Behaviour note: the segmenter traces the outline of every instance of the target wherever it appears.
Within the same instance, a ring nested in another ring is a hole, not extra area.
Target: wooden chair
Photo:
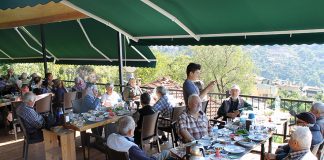
[[[64,105],[63,103],[64,113],[65,111],[66,110],[72,109],[72,101],[76,99],[76,96],[77,92],[66,92],[68,93],[64,93]]]
[[[35,102],[35,106],[36,112],[41,113],[52,113],[52,96],[53,95],[49,94],[43,98],[38,100],[38,101]]]
[[[159,141],[158,132],[157,133],[158,120],[159,112],[156,112],[155,114],[143,116],[143,119],[141,133],[141,146],[143,150],[144,148],[144,144],[146,144],[150,143],[151,140],[156,141],[158,148],[158,152],[161,152]]]
[[[174,107],[172,111],[171,119],[166,118],[162,117],[159,117],[160,120],[165,121],[170,121],[170,126],[162,127],[158,127],[158,129],[164,132],[170,133],[171,135],[173,148],[174,147],[178,144],[177,143],[175,137],[175,135],[172,135],[177,133],[172,130],[173,128],[172,123],[177,121],[178,118],[181,114],[186,108],[185,106],[181,106],[179,107]]]
[[[203,101],[202,104],[202,110],[205,114],[208,106],[209,100],[205,101]]]
[[[43,141],[43,139],[31,139],[28,133],[27,132],[24,122],[24,120],[18,116],[17,115],[17,120],[20,125],[22,131],[24,135],[23,153],[23,156],[24,160],[27,160],[28,158],[28,152],[29,144],[33,144],[38,143]]]
[[[21,104],[24,102],[20,101],[14,101],[12,103],[11,101],[12,111],[13,122],[12,120],[13,125],[15,140],[17,140],[17,125],[19,125],[17,118],[16,112],[16,108]]]
[[[129,157],[127,152],[122,152],[116,151],[112,149],[107,146],[107,151],[109,160],[117,159],[120,160],[129,160]]]

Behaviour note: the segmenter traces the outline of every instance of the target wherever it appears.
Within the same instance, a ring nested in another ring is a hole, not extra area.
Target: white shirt
[[[113,106],[118,104],[118,100],[121,99],[119,95],[119,94],[114,91],[113,91],[111,95],[109,95],[106,93],[103,95],[102,96],[101,100],[103,103],[108,102]]]

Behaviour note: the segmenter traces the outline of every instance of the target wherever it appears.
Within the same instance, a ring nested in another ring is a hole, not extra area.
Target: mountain
[[[324,87],[324,45],[290,45],[292,46],[284,45],[275,45],[271,46],[242,46],[242,50],[251,56],[255,64],[259,71],[259,75],[266,78],[271,79],[279,78],[280,79],[301,83],[305,85]],[[164,53],[175,56],[182,54],[192,55],[193,53],[190,49],[190,47],[184,46],[162,46],[155,46],[151,49],[157,50]]]

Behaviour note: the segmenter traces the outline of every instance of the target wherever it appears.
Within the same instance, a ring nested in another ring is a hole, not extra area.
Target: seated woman
[[[309,112],[303,112],[297,115],[296,114],[297,120],[297,125],[299,126],[308,127],[310,131],[312,136],[311,141],[311,146],[313,146],[322,142],[323,138],[320,129],[320,127],[317,123],[316,125],[316,116]],[[288,156],[291,151],[291,149],[288,144],[287,145],[281,146],[279,146],[275,153],[276,154],[266,154],[268,160],[281,160]]]
[[[107,139],[107,146],[112,149],[119,152],[127,152],[130,160],[164,160],[170,158],[169,153],[170,155],[169,151],[164,150],[159,154],[155,156],[150,157],[146,155],[144,151],[136,144],[133,141],[134,132],[135,128],[135,123],[132,117],[128,116],[124,116],[119,119],[117,123],[117,133],[112,133]]]
[[[134,78],[130,78],[128,82],[128,84],[125,88],[123,92],[123,97],[124,101],[126,101],[129,105],[130,103],[130,101],[135,101],[140,99],[140,94],[141,96],[142,92],[141,88],[136,85],[136,79]],[[138,103],[137,105],[139,105]]]
[[[80,108],[81,113],[88,112],[90,110],[95,110],[99,108],[100,106],[100,99],[97,97],[100,97],[100,95],[99,93],[96,85],[89,85],[87,89],[86,95],[83,99],[81,109]],[[102,134],[103,128],[101,125],[100,127],[94,128],[91,129],[93,133],[101,136]]]
[[[38,95],[42,94],[47,93],[45,89],[43,88],[42,83],[41,77],[35,77],[33,80],[31,87],[32,92],[37,95]]]
[[[86,85],[84,81],[81,77],[76,77],[74,81],[75,81],[75,85],[72,87],[72,91],[82,92],[86,87]]]
[[[119,95],[118,93],[114,91],[114,84],[112,83],[108,83],[105,85],[106,89],[106,93],[102,95],[101,101],[103,105],[104,106],[108,107],[112,107],[118,104],[118,101],[121,100]]]

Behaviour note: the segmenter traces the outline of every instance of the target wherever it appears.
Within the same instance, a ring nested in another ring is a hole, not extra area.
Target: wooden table
[[[86,121],[83,126],[79,127],[75,125],[71,124],[67,124],[63,127],[71,129],[75,131],[80,131],[83,154],[85,160],[89,159],[88,155],[89,151],[89,150],[86,144],[87,144],[86,135],[86,130],[94,128],[101,126],[107,125],[107,124],[116,122],[121,116],[113,116],[113,117],[103,120],[104,121],[94,122]]]
[[[45,129],[43,129],[44,142],[45,146],[45,152],[46,160],[62,159],[63,160],[76,160],[75,143],[74,131],[66,129],[63,128],[63,127],[58,130],[53,131],[55,130],[50,131]],[[60,139],[60,145],[59,147],[58,140],[58,136]]]

